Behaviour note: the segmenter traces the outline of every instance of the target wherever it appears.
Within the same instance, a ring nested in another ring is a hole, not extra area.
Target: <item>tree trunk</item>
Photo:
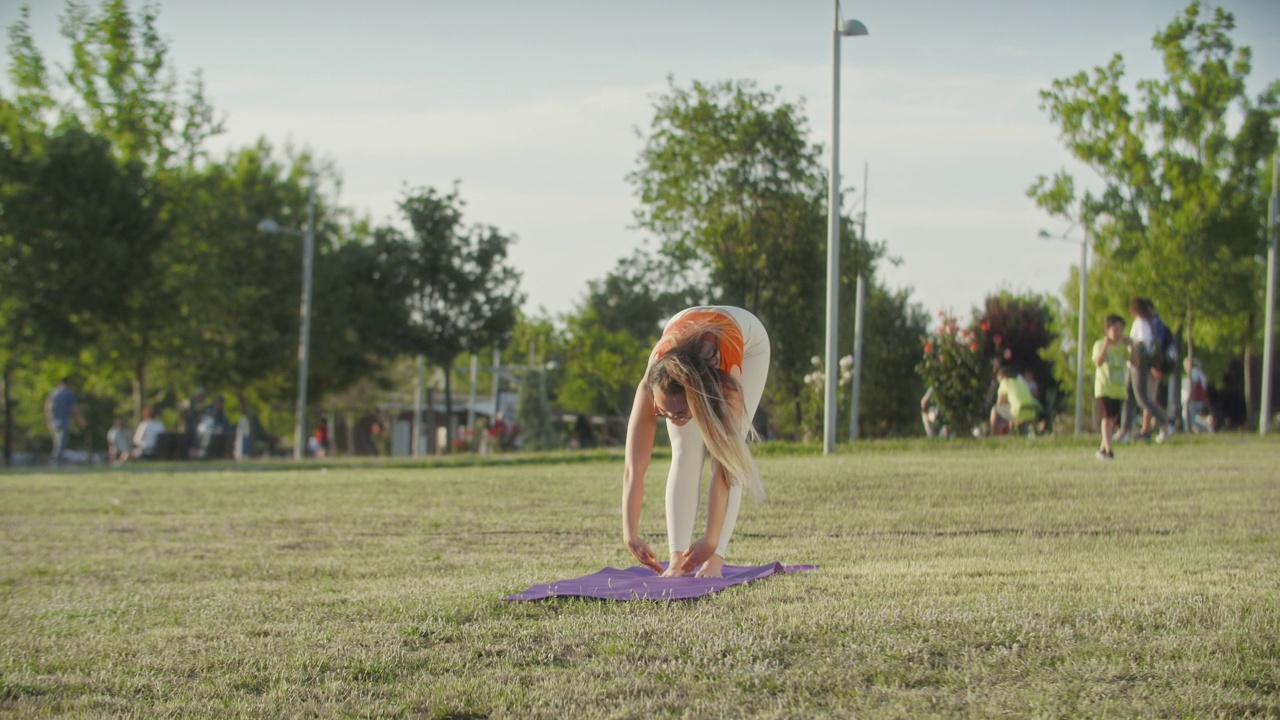
[[[1257,426],[1257,404],[1254,399],[1254,389],[1255,381],[1252,364],[1253,352],[1252,339],[1254,335],[1256,316],[1253,311],[1247,314],[1246,333],[1247,340],[1244,351],[1244,364],[1243,368],[1244,386],[1244,397],[1246,409],[1246,427],[1252,428]]]
[[[142,400],[145,395],[145,366],[140,363],[134,368],[134,375],[132,379],[132,419],[135,426],[141,422]]]
[[[13,441],[13,429],[14,415],[10,393],[13,367],[7,359],[3,368],[3,376],[0,381],[3,385],[3,399],[5,423],[4,440],[4,463],[6,467],[12,466]]]
[[[446,413],[445,424],[445,445],[443,452],[447,454],[452,452],[452,444],[454,432],[454,416],[452,406],[451,375],[452,377],[452,361],[444,364],[445,396],[445,409]]]
[[[1187,356],[1188,365],[1194,364],[1194,343],[1193,328],[1194,314],[1190,302],[1188,302],[1188,306],[1186,322],[1186,334]]]
[[[134,375],[132,379],[133,393],[133,414],[132,421],[135,426],[141,422],[141,414],[146,395],[146,360],[149,343],[149,338],[145,330],[142,335],[139,356],[134,368]]]
[[[793,401],[793,406],[795,418],[795,425],[797,433],[803,434],[803,420],[804,420],[802,404],[798,395],[797,399]]]

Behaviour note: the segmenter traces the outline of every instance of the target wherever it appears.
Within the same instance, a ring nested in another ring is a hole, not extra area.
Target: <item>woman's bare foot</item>
[[[696,578],[718,578],[722,577],[722,568],[724,564],[724,560],[721,556],[713,554],[702,566],[696,573]]]
[[[682,577],[687,574],[681,567],[686,557],[686,553],[676,552],[672,552],[668,568],[662,573],[661,577],[670,578]]]

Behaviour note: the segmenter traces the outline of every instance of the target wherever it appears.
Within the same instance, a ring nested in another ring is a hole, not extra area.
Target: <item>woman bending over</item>
[[[627,429],[622,499],[624,544],[638,561],[670,578],[697,570],[697,577],[719,577],[736,519],[744,486],[759,498],[764,496],[763,482],[746,443],[768,374],[770,351],[768,335],[757,317],[739,307],[692,307],[672,317],[650,355],[644,376],[637,389]],[[639,531],[645,475],[651,456],[659,417],[665,420],[672,450],[672,462],[666,486],[666,513],[670,560],[665,572]],[[712,458],[706,532],[691,543],[700,496],[703,464],[708,454]]]

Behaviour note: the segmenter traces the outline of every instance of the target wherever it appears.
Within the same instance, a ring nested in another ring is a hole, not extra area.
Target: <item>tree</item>
[[[628,257],[618,261],[615,267],[604,279],[589,281],[587,295],[580,311],[592,313],[600,327],[611,332],[626,332],[636,339],[656,338],[661,330],[661,323],[683,309],[708,302],[707,281],[689,259],[657,255],[641,247]]]
[[[516,323],[518,306],[524,301],[519,288],[520,273],[505,263],[512,237],[502,234],[496,227],[476,225],[465,229],[462,224],[462,203],[456,187],[446,196],[428,187],[406,192],[398,205],[412,233],[407,238],[398,229],[386,227],[381,231],[387,243],[406,245],[402,260],[413,285],[409,303],[411,323],[404,347],[409,352],[421,355],[444,372],[447,415],[452,418],[451,389],[452,367],[462,352],[478,352],[484,348],[504,345]],[[452,430],[449,426],[447,448],[452,446]]]
[[[640,206],[635,213],[639,226],[662,238],[661,255],[673,262],[687,263],[706,278],[709,301],[741,306],[755,313],[770,330],[772,374],[767,392],[768,404],[792,410],[780,420],[797,431],[805,421],[800,401],[810,357],[822,346],[826,221],[826,175],[818,163],[821,147],[808,144],[806,122],[800,107],[759,89],[751,81],[730,81],[707,85],[696,81],[687,91],[669,81],[669,91],[655,102],[655,114],[636,170],[628,177],[638,191]],[[872,281],[874,264],[883,254],[883,247],[859,241],[852,222],[842,217],[840,282],[849,288],[860,273]],[[844,293],[841,316],[852,318],[852,293]]]
[[[859,421],[860,435],[868,437],[914,435],[922,431],[917,400],[924,394],[925,386],[914,367],[919,358],[919,338],[928,331],[929,316],[921,305],[912,301],[908,290],[890,291],[873,284],[866,293],[867,307],[864,317],[864,335],[869,341],[864,342]]]
[[[152,258],[162,239],[158,209],[150,201],[151,189],[139,162],[117,163],[106,140],[85,130],[73,119],[48,138],[41,155],[30,161],[24,182],[10,186],[4,202],[8,235],[0,245],[0,263],[23,269],[6,280],[7,292],[19,295],[41,330],[45,347],[93,346],[98,352],[102,372],[135,370],[140,379],[151,346],[149,317],[161,311],[152,307],[151,281],[158,274]]]
[[[69,153],[75,143],[90,137],[100,141],[131,183],[127,186],[153,221],[130,245],[86,242],[75,262],[107,271],[127,247],[131,271],[93,288],[96,302],[89,312],[72,316],[78,332],[93,340],[97,375],[129,377],[132,383],[135,414],[146,394],[147,368],[159,350],[179,306],[157,269],[171,264],[159,260],[172,241],[169,201],[181,168],[191,166],[201,154],[204,141],[221,129],[206,98],[198,74],[183,94],[168,63],[168,49],[156,29],[157,10],[149,4],[134,15],[123,0],[108,0],[96,11],[83,4],[69,3],[60,29],[69,42],[73,61],[60,81],[48,75],[43,59],[32,38],[27,11],[9,29],[11,70],[19,116],[14,125],[32,136],[45,134],[49,127],[59,125]],[[73,183],[95,180],[72,166]],[[128,281],[147,271],[152,282],[132,284]],[[122,206],[111,211],[117,216],[130,210]],[[80,152],[96,152],[82,142]],[[68,222],[90,223],[90,217]],[[138,301],[145,290],[145,302]]]
[[[172,184],[170,226],[173,240],[164,252],[165,272],[153,282],[168,284],[164,291],[183,311],[168,323],[168,334],[181,340],[169,353],[182,361],[174,379],[190,385],[232,388],[238,393],[255,386],[259,396],[284,400],[293,392],[299,325],[298,299],[300,295],[302,239],[289,234],[266,234],[257,229],[259,221],[269,217],[289,226],[304,226],[309,168],[305,160],[288,169],[274,158],[271,146],[262,140],[254,145],[230,152],[223,158],[182,173],[181,180]],[[319,232],[317,245],[323,247],[329,233]]]
[[[989,364],[984,360],[980,340],[972,333],[962,328],[957,318],[939,311],[939,325],[929,336],[923,338],[923,355],[916,369],[926,385],[933,388],[935,398],[954,436],[967,437],[971,429],[981,424],[986,408],[986,398],[991,369]]]
[[[402,353],[412,327],[410,300],[416,280],[411,274],[412,258],[408,247],[383,230],[375,230],[367,241],[357,239],[365,233],[358,227],[353,230],[356,236],[317,258],[313,328],[314,358],[312,374],[317,399],[331,392],[340,392],[365,378],[376,377],[387,361]]]
[[[141,162],[155,173],[176,166],[190,166],[203,152],[203,142],[223,129],[204,93],[203,80],[198,72],[189,80],[185,98],[168,63],[168,47],[157,29],[158,7],[144,3],[135,15],[124,0],[104,0],[98,13],[80,3],[68,2],[62,21],[62,33],[70,42],[73,61],[65,75],[68,88],[77,98],[76,104],[63,106],[63,113],[73,113],[90,129],[108,139],[122,160]]]
[[[562,407],[576,412],[623,418],[629,414],[637,385],[646,368],[648,354],[658,336],[657,330],[640,336],[626,330],[610,330],[592,307],[568,317],[564,335],[564,350],[567,358],[564,378],[559,397]]]
[[[562,336],[565,359],[564,377],[559,399],[562,407],[573,412],[624,418],[629,414],[636,386],[646,366],[648,354],[661,332],[663,322],[684,308],[706,303],[706,283],[689,263],[655,254],[643,248],[622,259],[603,279],[589,281],[587,294],[574,313],[567,315]]]
[[[975,310],[970,333],[979,343],[985,365],[990,369],[994,363],[1011,367],[1021,374],[1031,371],[1038,385],[1044,391],[1040,399],[1047,407],[1057,404],[1049,402],[1049,398],[1060,398],[1060,392],[1051,362],[1043,356],[1057,337],[1054,331],[1054,314],[1046,299],[1034,293],[1018,294],[1005,290],[986,297],[982,308]]]
[[[523,448],[531,450],[550,450],[564,447],[558,413],[552,407],[558,403],[558,371],[566,349],[559,345],[554,325],[548,317],[526,317],[521,315],[512,333],[510,346],[506,354],[508,359],[507,367],[522,376],[519,406],[517,410],[517,421],[519,436]]]
[[[1137,82],[1139,102],[1133,103],[1124,87],[1124,59],[1118,54],[1104,67],[1057,80],[1041,94],[1041,106],[1060,127],[1062,140],[1071,153],[1097,173],[1104,186],[1100,193],[1086,192],[1077,200],[1073,177],[1062,170],[1050,178],[1042,175],[1027,192],[1049,213],[1080,222],[1090,229],[1096,258],[1093,276],[1117,278],[1096,286],[1111,289],[1112,295],[1091,294],[1090,308],[1123,308],[1133,295],[1152,297],[1171,324],[1191,325],[1194,316],[1196,345],[1221,355],[1243,350],[1248,363],[1259,328],[1257,313],[1261,276],[1258,260],[1264,247],[1265,161],[1277,148],[1276,118],[1280,116],[1280,80],[1273,81],[1252,101],[1245,88],[1251,69],[1251,50],[1234,47],[1229,34],[1234,28],[1234,15],[1220,8],[1204,19],[1200,2],[1194,2],[1153,38],[1153,47],[1163,55],[1166,77]],[[1102,313],[1089,318],[1090,338],[1101,334]],[[1173,314],[1183,315],[1183,324],[1172,321]]]

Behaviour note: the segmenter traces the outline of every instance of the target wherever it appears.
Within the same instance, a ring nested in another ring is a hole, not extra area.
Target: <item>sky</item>
[[[602,278],[624,257],[657,239],[633,226],[638,197],[626,177],[634,169],[657,97],[673,82],[752,80],[788,101],[802,102],[811,142],[831,147],[833,3],[829,0],[491,0],[480,2],[433,0],[169,0],[160,4],[159,26],[181,77],[200,71],[210,100],[224,119],[226,132],[210,142],[217,153],[267,138],[274,146],[306,146],[337,167],[343,179],[337,201],[380,222],[395,222],[396,203],[408,186],[447,189],[458,180],[467,222],[493,225],[517,238],[509,261],[522,272],[529,314],[571,312],[585,295],[588,281]],[[1100,180],[1066,153],[1038,97],[1053,81],[1124,56],[1129,79],[1158,77],[1163,73],[1150,39],[1187,6],[1175,0],[869,0],[841,4],[842,17],[863,21],[870,35],[842,40],[839,162],[848,208],[861,209],[865,168],[868,234],[897,259],[880,273],[889,288],[907,288],[927,311],[950,310],[965,317],[987,294],[1002,289],[1060,294],[1079,255],[1079,245],[1038,239],[1040,229],[1078,239],[1079,231],[1039,210],[1025,193],[1038,176],[1067,168],[1084,187],[1099,187]],[[1280,1],[1234,0],[1211,3],[1236,15],[1235,42],[1253,48],[1252,95],[1280,74]],[[58,33],[61,0],[34,0],[30,14],[37,43],[50,61],[65,63],[66,43]],[[0,0],[0,20],[6,27],[18,17],[20,2]]]

